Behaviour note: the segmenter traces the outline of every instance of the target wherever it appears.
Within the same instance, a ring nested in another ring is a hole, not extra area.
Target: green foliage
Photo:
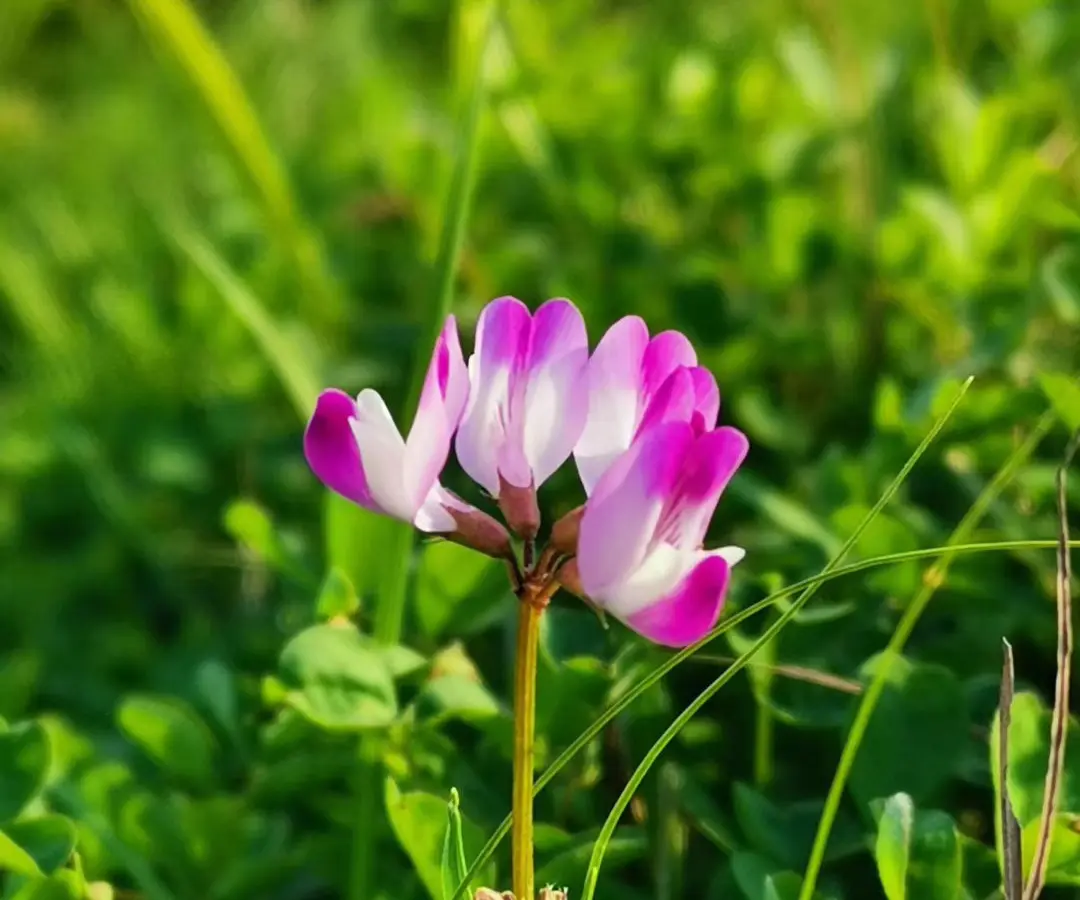
[[[1056,537],[1053,477],[1067,430],[1080,427],[1080,217],[1075,4],[1047,0],[909,4],[591,4],[513,0],[488,29],[490,3],[129,0],[128,4],[3,0],[0,18],[0,712],[0,874],[2,900],[305,900],[447,900],[509,809],[511,595],[503,566],[446,541],[414,541],[408,529],[328,495],[303,466],[301,432],[319,388],[379,389],[406,431],[433,328],[453,310],[467,353],[478,309],[495,295],[570,296],[584,311],[593,341],[622,314],[687,333],[722,387],[724,421],[746,430],[753,450],[721,505],[707,543],[747,546],[725,609],[726,638],[655,675],[670,658],[561,594],[544,616],[538,703],[537,875],[578,895],[606,815],[664,730],[793,604],[805,583],[749,617],[757,602],[815,574],[848,540],[969,373],[977,377],[947,430],[851,549],[851,562],[940,545],[1049,407],[1059,420],[965,540],[1013,542],[993,552],[959,555],[894,662],[839,805],[814,895],[822,900],[987,900],[998,887],[994,714],[1002,635],[1019,649],[1009,782],[1030,866],[1045,776],[1054,649],[1053,550],[1020,543]],[[595,896],[601,900],[798,899],[816,826],[859,699],[911,597],[939,577],[920,557],[831,580],[667,742],[613,826]],[[1072,727],[1045,897],[1054,900],[1080,885],[1080,737]],[[584,500],[570,464],[540,491],[547,524]],[[509,855],[501,845],[472,884],[509,887]],[[443,483],[486,510],[492,505],[451,463]]]
[[[384,729],[392,723],[397,714],[397,704],[392,672],[385,653],[351,625],[323,624],[313,626],[294,636],[282,650],[279,669],[288,704],[321,728],[341,730]]]

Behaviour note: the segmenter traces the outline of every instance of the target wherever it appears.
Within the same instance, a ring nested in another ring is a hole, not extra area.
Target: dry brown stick
[[[1038,838],[1030,876],[1024,892],[1024,900],[1036,900],[1043,888],[1050,851],[1053,827],[1062,781],[1068,726],[1072,641],[1071,600],[1071,557],[1069,546],[1067,495],[1067,482],[1068,470],[1080,444],[1080,432],[1076,432],[1069,444],[1063,462],[1057,473],[1057,500],[1059,523],[1059,539],[1057,557],[1056,599],[1058,640],[1056,685],[1051,727],[1051,740]]]

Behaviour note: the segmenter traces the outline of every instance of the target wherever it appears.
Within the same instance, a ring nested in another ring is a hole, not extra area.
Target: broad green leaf
[[[850,783],[853,794],[863,803],[890,796],[903,789],[916,803],[931,796],[951,778],[962,758],[967,739],[968,711],[962,687],[956,676],[945,667],[911,662],[903,658],[894,658],[892,662],[886,687],[867,730],[851,773]],[[863,678],[869,678],[874,667],[887,663],[888,657],[880,654],[863,666]]]
[[[1046,874],[1046,885],[1080,885],[1080,821],[1080,817],[1073,815],[1059,815],[1055,817],[1051,835],[1050,854]],[[1031,870],[1038,841],[1040,826],[1039,820],[1035,820],[1022,829],[1022,849],[1023,871],[1026,877]]]
[[[892,795],[884,805],[879,819],[875,855],[879,875],[888,900],[961,900],[963,888],[962,882],[963,856],[959,834],[952,819],[940,811],[918,811],[907,794]]]
[[[1069,429],[1074,431],[1080,429],[1080,382],[1076,377],[1059,373],[1043,372],[1039,374],[1040,386],[1058,415]]]
[[[53,873],[67,862],[75,848],[76,838],[75,826],[69,819],[60,815],[51,814],[35,818],[25,819],[8,825],[5,829],[8,837],[15,842],[32,857],[40,871],[47,875]]]
[[[280,565],[286,558],[278,538],[273,522],[265,509],[254,501],[246,499],[240,499],[231,503],[225,512],[224,521],[226,530],[232,538],[269,564]]]
[[[42,873],[35,859],[11,837],[4,832],[0,830],[0,872],[6,871],[12,873],[29,877],[40,877]]]
[[[446,802],[431,794],[420,792],[402,792],[393,780],[388,778],[385,787],[386,808],[395,837],[410,859],[419,878],[433,900],[443,900],[442,860],[448,823]],[[483,842],[482,832],[466,818],[462,817],[462,837],[468,859],[473,859]],[[477,884],[489,884],[492,880],[493,871],[488,867],[478,875]]]
[[[913,900],[960,900],[962,888],[962,854],[958,832],[952,819],[942,811],[917,811],[911,845],[908,875],[909,897]]]
[[[32,721],[14,725],[5,730],[0,730],[0,822],[5,822],[15,818],[40,792],[44,786],[50,766],[51,749],[46,731],[39,723]]]
[[[537,886],[549,884],[558,886],[579,883],[584,876],[598,833],[594,831],[583,835],[568,836],[564,846],[560,847],[555,853],[538,865],[536,873]],[[605,855],[605,866],[614,870],[646,858],[649,847],[646,837],[641,830],[634,828],[621,828],[608,844]]]
[[[794,872],[781,870],[764,857],[748,852],[738,852],[732,858],[732,868],[736,883],[746,900],[796,900],[803,880]]]
[[[737,783],[734,788],[734,809],[740,825],[752,847],[787,868],[800,871],[806,864],[823,805],[820,801],[799,801],[782,805],[775,804],[763,794],[746,784]],[[828,846],[826,859],[833,860],[863,851],[866,845],[859,825],[849,819],[841,819],[834,830]]]
[[[912,832],[914,827],[915,811],[911,798],[907,794],[899,793],[889,798],[885,805],[878,824],[878,833],[875,845],[875,858],[881,883],[888,900],[907,900],[907,878]]]
[[[504,711],[498,701],[487,688],[476,679],[456,674],[450,674],[434,678],[425,684],[418,699],[418,713],[431,724],[451,719],[459,719],[472,722],[481,722],[500,715]]]
[[[11,895],[9,900],[98,900],[98,895],[87,892],[87,886],[78,873],[65,869],[48,878],[34,880],[24,886]]]
[[[195,674],[195,686],[204,707],[213,715],[219,726],[235,739],[239,737],[240,727],[237,688],[234,675],[227,666],[216,660],[207,660],[198,667]]]
[[[462,605],[485,584],[486,575],[499,565],[490,558],[468,548],[446,541],[427,544],[421,552],[415,595],[415,611],[420,627],[426,636],[435,639],[444,634]],[[496,597],[485,597],[480,600],[502,600],[501,594]]]
[[[361,730],[383,728],[393,722],[397,714],[397,705],[392,674],[385,655],[377,645],[351,625],[320,624],[309,628],[294,636],[283,649],[279,664],[280,677],[287,690],[286,701],[314,724],[330,730]]]
[[[216,779],[217,761],[217,745],[208,727],[190,706],[179,699],[147,695],[131,695],[123,701],[117,713],[118,726],[123,733],[165,771],[191,785],[204,788],[213,784]]]
[[[316,618],[323,622],[340,617],[349,618],[356,614],[360,607],[360,601],[354,588],[345,572],[336,567],[332,567],[327,574],[321,586],[316,603]]]

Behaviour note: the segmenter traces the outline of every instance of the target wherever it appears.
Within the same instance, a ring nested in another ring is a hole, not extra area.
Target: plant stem
[[[515,659],[514,696],[514,722],[512,859],[513,863],[513,893],[518,900],[531,900],[535,897],[533,847],[533,789],[537,658],[541,608],[527,592],[519,604],[519,615]]]

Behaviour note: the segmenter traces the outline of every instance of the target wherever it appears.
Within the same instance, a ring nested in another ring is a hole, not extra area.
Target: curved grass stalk
[[[939,546],[889,554],[863,560],[793,583],[727,618],[698,643],[668,658],[601,713],[593,724],[556,757],[537,780],[534,789],[535,797],[612,721],[675,668],[731,628],[735,627],[787,597],[816,584],[834,580],[864,571],[938,556],[947,549],[959,555],[1027,550],[1051,550],[1058,547],[1058,541],[1049,539],[1035,539],[972,543],[950,547]],[[490,859],[511,828],[511,818],[507,815],[478,854],[469,870],[469,879],[473,878]],[[465,890],[464,881],[455,892],[451,900],[460,900]],[[1068,542],[1069,548],[1080,549],[1080,539]]]
[[[925,574],[922,588],[906,609],[892,635],[869,684],[861,697],[832,782],[825,801],[801,887],[797,900],[811,900],[825,856],[828,840],[853,766],[873,713],[883,693],[893,664],[901,654],[916,624],[937,590],[944,582],[949,568],[956,555],[955,548],[967,540],[1004,489],[1055,423],[1056,415],[1052,411],[1043,415],[1026,440],[1014,450],[1000,470],[979,495],[950,536],[940,557]]]
[[[593,847],[581,900],[592,900],[595,891],[604,854],[622,815],[650,768],[678,733],[713,695],[730,680],[797,615],[817,591],[822,582],[818,581],[806,588],[783,614],[764,632],[760,638],[723,673],[702,691],[696,699],[674,720],[650,749],[629,779],[609,814]],[[838,552],[823,569],[822,575],[838,568],[841,561],[894,496],[917,463],[950,419],[972,383],[974,377],[968,377],[948,408],[938,419],[872,508],[843,544]]]

